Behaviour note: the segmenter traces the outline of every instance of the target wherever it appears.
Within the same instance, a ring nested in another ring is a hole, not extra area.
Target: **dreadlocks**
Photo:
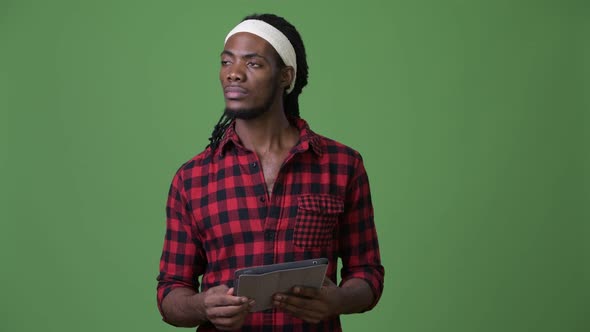
[[[295,84],[293,90],[284,97],[283,105],[287,118],[300,118],[298,98],[301,93],[303,88],[308,84],[308,67],[306,59],[306,54],[303,42],[300,35],[294,26],[287,21],[282,17],[271,14],[253,14],[244,18],[243,21],[251,19],[260,20],[265,22],[273,26],[284,34],[289,40],[295,50],[296,56],[297,70]],[[233,118],[223,114],[215,126],[210,138],[208,146],[215,150],[218,146],[227,128],[230,124]]]

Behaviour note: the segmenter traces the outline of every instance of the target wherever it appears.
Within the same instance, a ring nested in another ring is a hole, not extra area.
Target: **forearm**
[[[359,313],[367,310],[373,304],[375,297],[371,288],[365,280],[357,278],[351,278],[339,287],[339,302],[340,306],[339,310],[339,314],[344,314]]]
[[[189,288],[180,287],[172,290],[163,300],[161,306],[166,322],[173,325],[181,327],[195,327],[207,321],[204,305],[203,297],[204,293],[198,293]]]

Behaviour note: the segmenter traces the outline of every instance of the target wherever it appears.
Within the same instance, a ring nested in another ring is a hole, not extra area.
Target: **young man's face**
[[[253,34],[242,32],[234,35],[229,38],[221,55],[220,81],[223,89],[227,114],[243,119],[255,118],[269,110],[273,104],[281,101],[281,95],[287,85],[281,78],[281,67],[277,53],[270,44],[263,39]]]

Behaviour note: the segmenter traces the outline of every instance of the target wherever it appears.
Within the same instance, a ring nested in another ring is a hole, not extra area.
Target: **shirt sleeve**
[[[166,321],[162,308],[162,301],[174,288],[185,287],[198,291],[199,285],[198,278],[203,272],[207,261],[198,234],[194,229],[194,220],[190,211],[190,205],[186,195],[181,167],[174,177],[169,191],[166,208],[166,230],[161,258],[159,266],[160,271],[157,280],[157,302],[162,318]]]
[[[384,268],[381,263],[378,239],[375,224],[368,177],[362,161],[359,154],[354,170],[354,174],[348,186],[345,204],[345,209],[339,232],[339,255],[343,264],[341,271],[341,285],[349,279],[358,278],[365,280],[371,288],[374,294],[374,303],[366,310],[372,309],[380,299],[384,284]]]

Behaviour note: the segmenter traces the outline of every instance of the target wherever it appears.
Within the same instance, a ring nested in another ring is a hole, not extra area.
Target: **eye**
[[[247,63],[248,66],[254,68],[260,68],[262,65],[261,64],[256,62],[251,61]]]
[[[228,60],[222,59],[221,61],[221,65],[224,66],[229,65],[231,62]]]

